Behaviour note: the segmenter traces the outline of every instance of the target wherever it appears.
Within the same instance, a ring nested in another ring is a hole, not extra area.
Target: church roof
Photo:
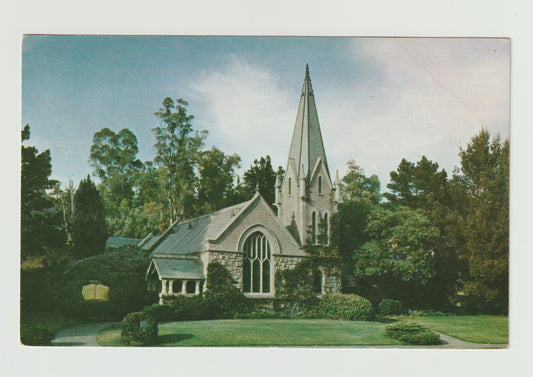
[[[294,164],[296,170],[297,177],[303,176],[309,178],[319,158],[322,160],[329,175],[329,170],[322,137],[319,122],[308,66],[306,64],[306,72],[300,100],[290,148],[289,155],[289,164]]]
[[[203,264],[199,258],[192,259],[174,258],[154,257],[152,262],[160,277],[170,279],[205,279],[203,269]]]
[[[161,241],[154,247],[152,255],[181,255],[195,253],[205,250],[206,244],[209,240],[217,238],[219,234],[225,230],[229,225],[248,205],[254,199],[228,207],[212,213],[188,220],[180,222],[174,225],[163,235]]]
[[[106,240],[106,244],[105,246],[106,250],[123,248],[129,246],[137,246],[140,240],[141,239],[122,237],[110,237]]]

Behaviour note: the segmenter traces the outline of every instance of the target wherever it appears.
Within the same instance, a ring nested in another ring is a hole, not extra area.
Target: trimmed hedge
[[[81,318],[93,321],[119,320],[129,313],[141,310],[145,306],[157,301],[157,293],[147,291],[145,276],[146,270],[149,264],[149,258],[138,251],[114,251],[75,261],[70,264],[62,276],[59,297],[61,312],[70,317]],[[82,287],[87,284],[96,281],[109,287],[109,301],[84,301],[82,294]]]
[[[402,314],[403,312],[403,306],[401,302],[397,300],[391,299],[384,299],[380,302],[379,307],[379,312],[380,314],[389,315]]]
[[[31,326],[25,329],[21,329],[21,340],[22,344],[32,346],[44,346],[49,345],[54,336],[54,333],[44,326],[40,325],[34,325],[36,326]]]
[[[134,312],[125,316],[122,322],[122,326],[121,341],[123,345],[130,346],[149,346],[157,344],[158,328],[157,320],[143,312]]]
[[[344,320],[368,320],[372,318],[373,314],[373,308],[370,301],[362,297],[352,294],[326,294],[328,295],[323,295],[318,308],[319,313],[325,318]]]
[[[398,322],[385,328],[385,334],[391,337],[405,342],[409,344],[418,345],[433,345],[440,344],[440,336],[424,327],[415,323],[408,323]]]

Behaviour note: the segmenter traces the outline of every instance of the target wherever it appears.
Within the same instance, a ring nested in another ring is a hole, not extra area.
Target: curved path
[[[104,323],[95,323],[79,325],[59,331],[51,343],[54,346],[81,346],[100,347],[96,341],[96,334],[102,329],[121,322],[106,322]],[[509,344],[484,344],[467,342],[435,331],[435,333],[439,334],[442,342],[440,345],[432,346],[401,345],[389,346],[349,346],[347,347],[360,348],[435,348],[458,349],[484,349],[507,348]]]
[[[88,346],[97,347],[99,346],[96,341],[96,335],[98,331],[106,327],[107,327],[120,322],[106,322],[102,323],[95,323],[79,325],[59,331],[51,342],[51,345],[56,346]]]

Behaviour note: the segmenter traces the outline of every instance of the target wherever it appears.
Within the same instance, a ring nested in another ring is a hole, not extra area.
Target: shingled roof
[[[168,258],[162,257],[156,257],[152,259],[152,264],[149,269],[147,275],[153,266],[157,271],[160,277],[166,279],[205,279],[204,272],[203,262],[198,258],[191,259],[177,258],[172,257]]]
[[[255,197],[250,200],[212,213],[188,220],[180,222],[174,225],[161,236],[161,240],[155,247],[152,252],[152,256],[171,255],[182,255],[200,252],[204,250],[207,242],[212,239],[216,239],[220,233],[226,229],[229,225],[255,198]]]

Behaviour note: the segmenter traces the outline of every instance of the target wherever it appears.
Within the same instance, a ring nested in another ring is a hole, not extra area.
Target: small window
[[[325,213],[324,216],[324,240],[326,245],[330,244],[329,243],[329,222],[328,213]]]
[[[311,242],[312,244],[316,244],[316,214],[314,211],[312,214],[311,237]]]
[[[319,176],[318,181],[318,190],[319,194],[322,194],[322,178],[323,177]]]
[[[291,179],[289,176],[288,181],[288,193],[290,196],[291,192]]]

